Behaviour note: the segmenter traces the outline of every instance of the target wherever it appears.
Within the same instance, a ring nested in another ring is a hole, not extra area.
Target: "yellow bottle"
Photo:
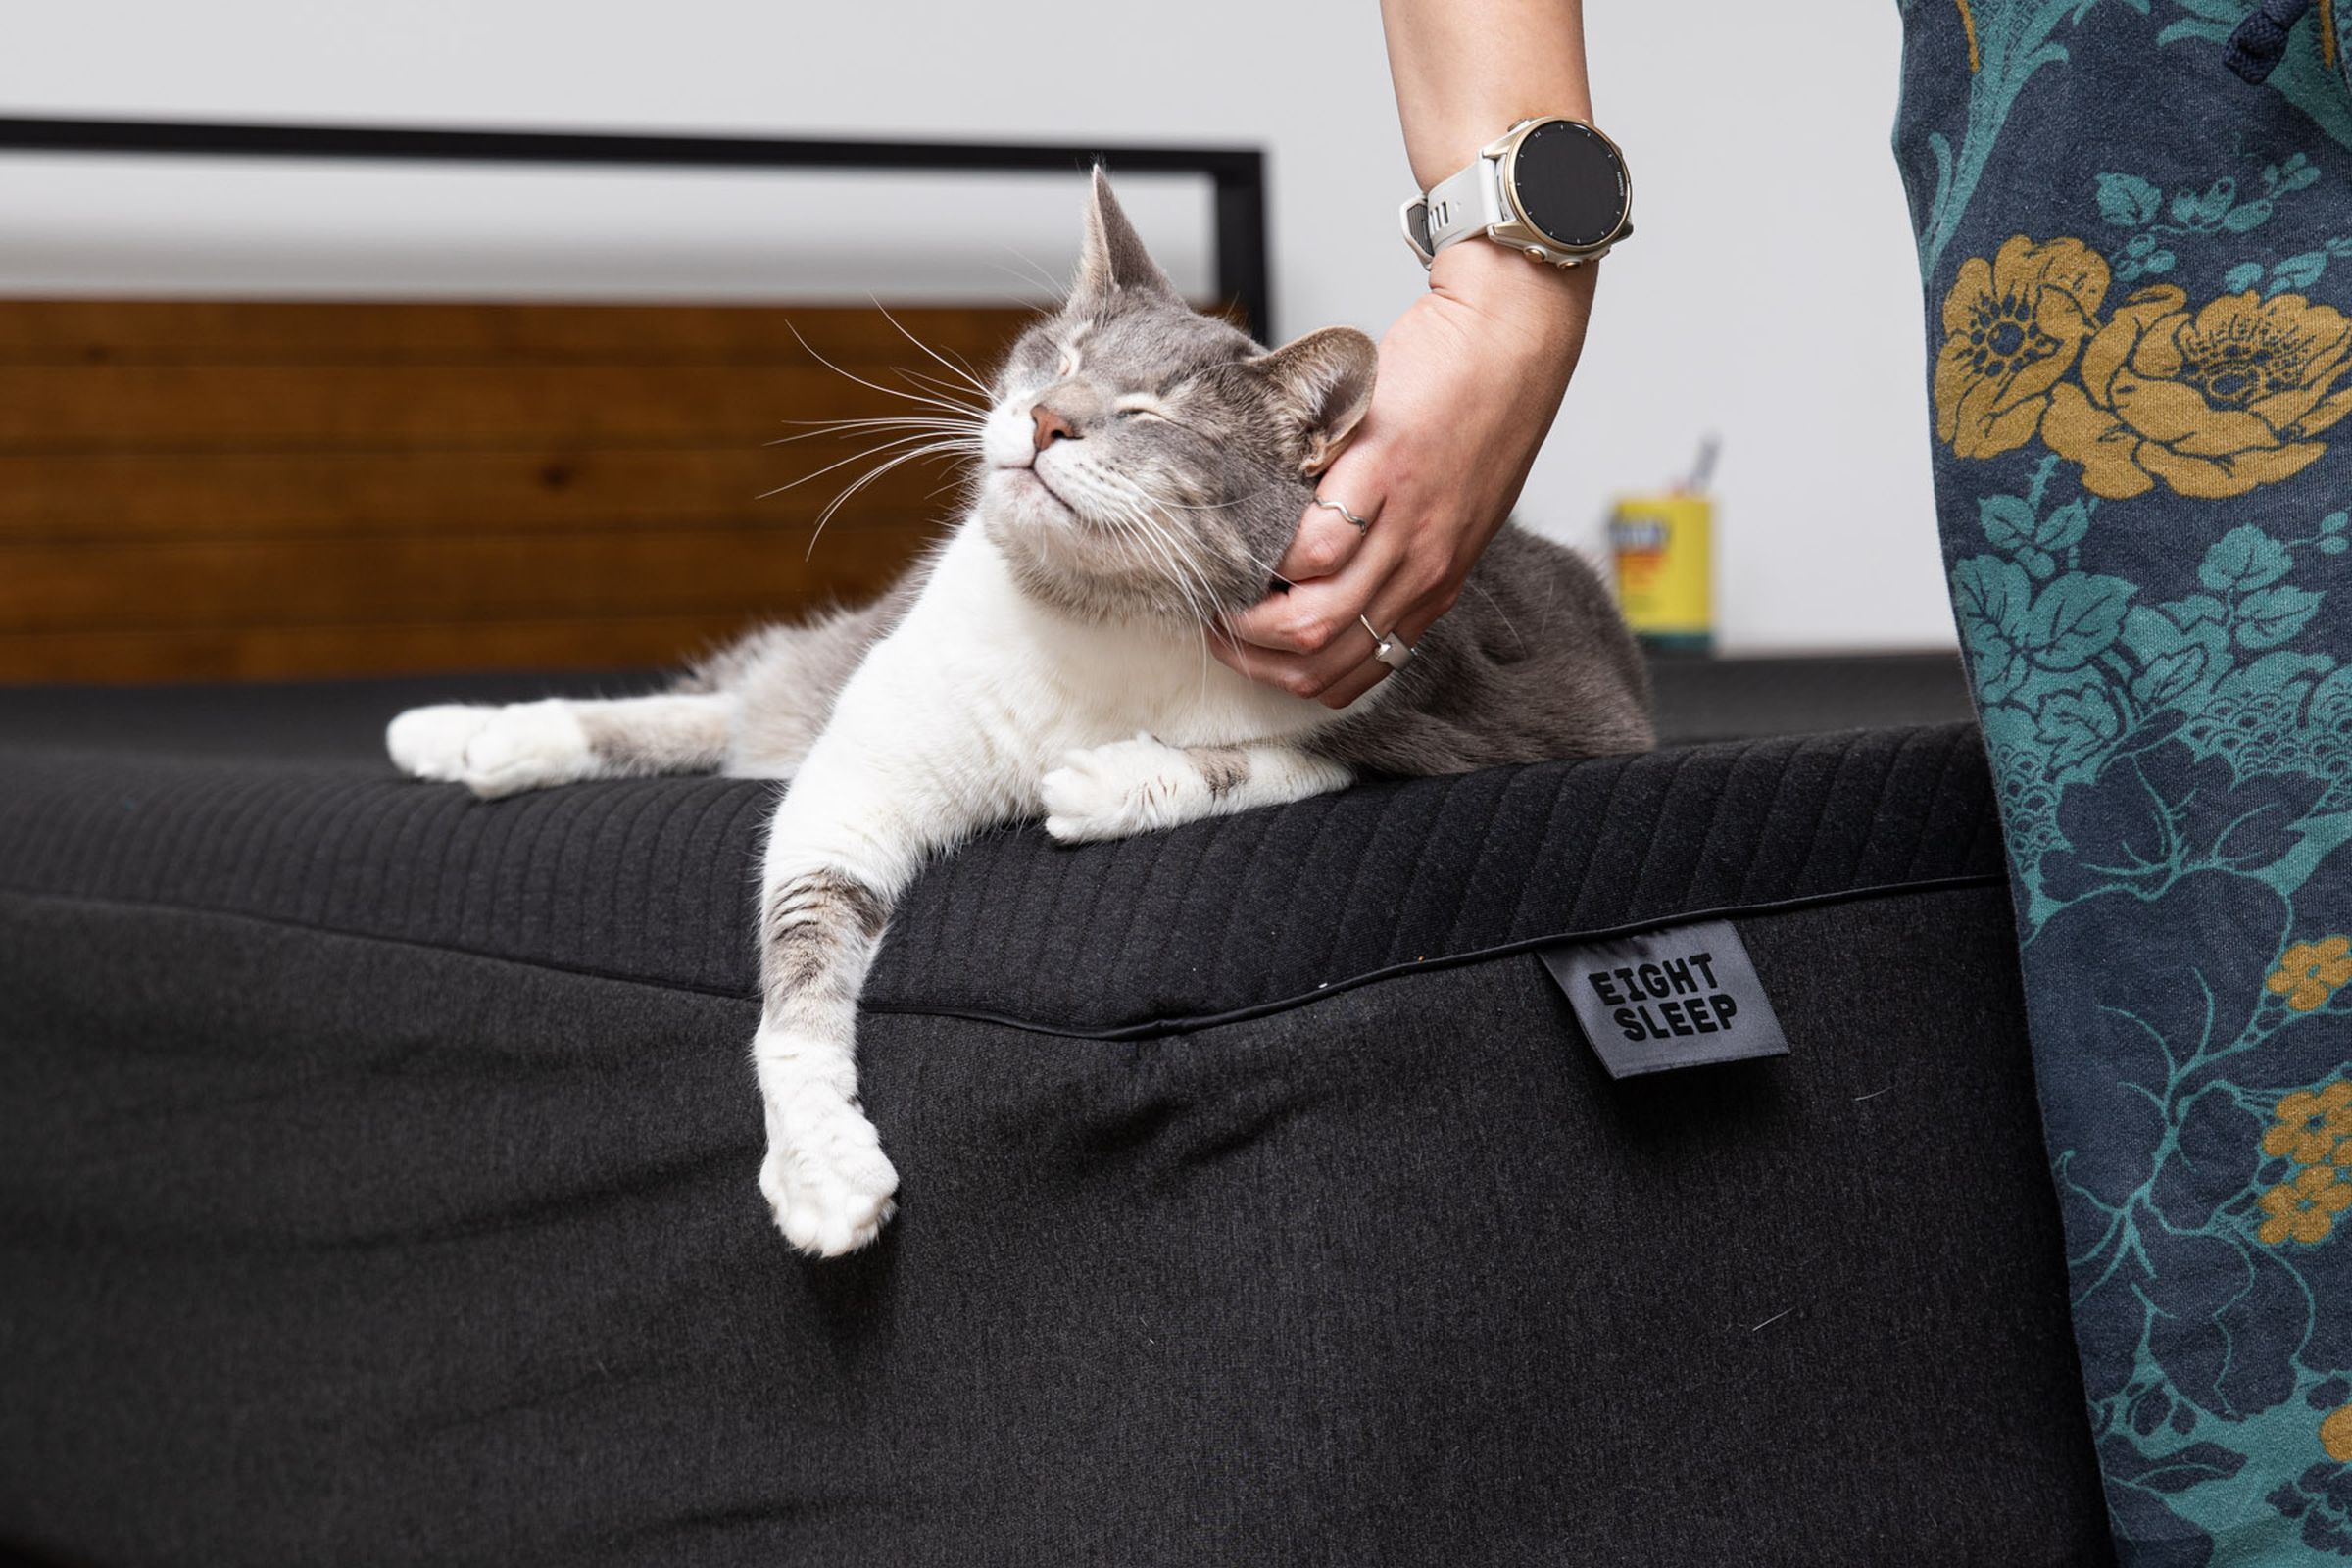
[[[1713,504],[1703,487],[1713,463],[1714,445],[1710,440],[1690,480],[1671,492],[1623,496],[1617,501],[1609,530],[1619,607],[1630,628],[1644,645],[1660,652],[1708,653],[1713,648],[1714,616],[1711,546]]]

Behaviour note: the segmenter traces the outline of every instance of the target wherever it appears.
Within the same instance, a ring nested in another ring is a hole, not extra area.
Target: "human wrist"
[[[1562,268],[1529,258],[1490,239],[1472,238],[1446,247],[1435,256],[1429,270],[1430,291],[1468,306],[1481,315],[1504,321],[1540,339],[1563,346],[1580,342],[1589,318],[1597,272],[1596,262]]]

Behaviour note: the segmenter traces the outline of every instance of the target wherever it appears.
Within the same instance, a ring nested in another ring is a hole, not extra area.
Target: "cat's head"
[[[1375,344],[1354,328],[1328,328],[1268,353],[1232,324],[1187,307],[1146,250],[1098,169],[1095,174],[1080,264],[1068,301],[1021,336],[996,378],[984,433],[978,515],[1029,593],[1045,601],[1089,615],[1163,614],[1200,621],[1262,598],[1318,476],[1353,432],[1370,400],[1376,368]]]

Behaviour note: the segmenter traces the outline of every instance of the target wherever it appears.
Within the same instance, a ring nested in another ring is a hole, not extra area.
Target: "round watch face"
[[[1623,223],[1629,200],[1626,169],[1617,149],[1591,127],[1571,121],[1550,121],[1532,128],[1518,144],[1509,171],[1512,198],[1525,220],[1559,246],[1572,249],[1596,246],[1608,240]]]

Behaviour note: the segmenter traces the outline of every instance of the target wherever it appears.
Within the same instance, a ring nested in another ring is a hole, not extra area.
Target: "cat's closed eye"
[[[1156,398],[1149,394],[1129,394],[1116,401],[1113,406],[1113,414],[1122,419],[1149,418],[1170,423],[1179,423]]]

